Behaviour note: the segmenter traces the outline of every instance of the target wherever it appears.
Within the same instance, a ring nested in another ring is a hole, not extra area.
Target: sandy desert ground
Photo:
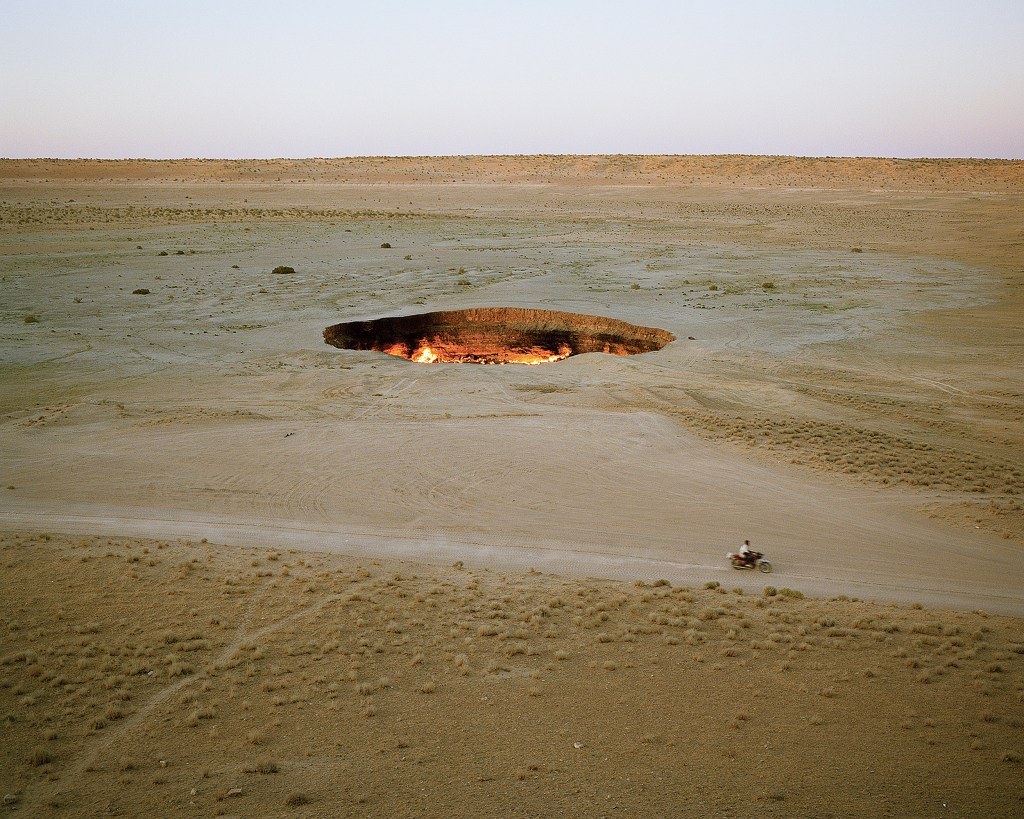
[[[1024,263],[1024,162],[750,157],[457,157],[408,159],[134,162],[0,160],[0,493],[0,711],[5,719],[0,784],[10,814],[125,815],[1019,815],[1024,794],[1024,589]],[[430,365],[323,345],[322,329],[336,322],[485,305],[542,308],[607,316],[675,333],[664,350],[637,356],[582,355],[542,366]],[[747,536],[774,561],[772,576],[731,571],[723,556]]]

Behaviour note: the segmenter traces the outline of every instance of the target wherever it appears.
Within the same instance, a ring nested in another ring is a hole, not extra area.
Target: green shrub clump
[[[293,274],[297,271],[291,266],[282,265],[275,267],[272,271],[273,274]]]

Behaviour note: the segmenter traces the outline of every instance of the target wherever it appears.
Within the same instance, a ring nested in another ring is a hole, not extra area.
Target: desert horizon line
[[[516,159],[547,158],[749,158],[816,160],[885,160],[897,162],[965,162],[1024,163],[1024,157],[944,156],[921,156],[780,154],[770,153],[627,153],[620,152],[602,153],[538,153],[369,154],[351,154],[304,156],[248,156],[244,157],[196,156],[176,156],[172,157],[144,156],[105,157],[91,156],[64,157],[44,156],[0,156],[0,161],[10,162],[48,161],[53,162],[207,162],[298,161],[323,161],[377,159],[429,160],[434,159]]]

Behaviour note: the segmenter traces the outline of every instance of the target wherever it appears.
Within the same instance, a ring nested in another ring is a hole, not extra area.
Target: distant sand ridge
[[[532,155],[524,156],[371,157],[304,159],[58,160],[52,159],[0,160],[0,179],[101,181],[114,179],[171,182],[221,182],[265,184],[297,182],[347,184],[357,183],[454,184],[462,183],[711,185],[769,187],[810,187],[814,188],[1024,191],[1024,162],[1015,160],[866,158],[721,155],[687,155],[647,156],[640,155],[574,156]]]

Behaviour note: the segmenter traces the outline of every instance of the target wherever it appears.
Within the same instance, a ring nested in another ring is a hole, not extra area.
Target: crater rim
[[[575,312],[523,307],[476,307],[387,316],[374,319],[343,322],[327,326],[323,331],[324,343],[341,349],[373,350],[420,363],[529,364],[553,363],[577,355],[595,352],[621,356],[642,354],[660,350],[677,337],[664,329],[634,324],[610,317]]]

